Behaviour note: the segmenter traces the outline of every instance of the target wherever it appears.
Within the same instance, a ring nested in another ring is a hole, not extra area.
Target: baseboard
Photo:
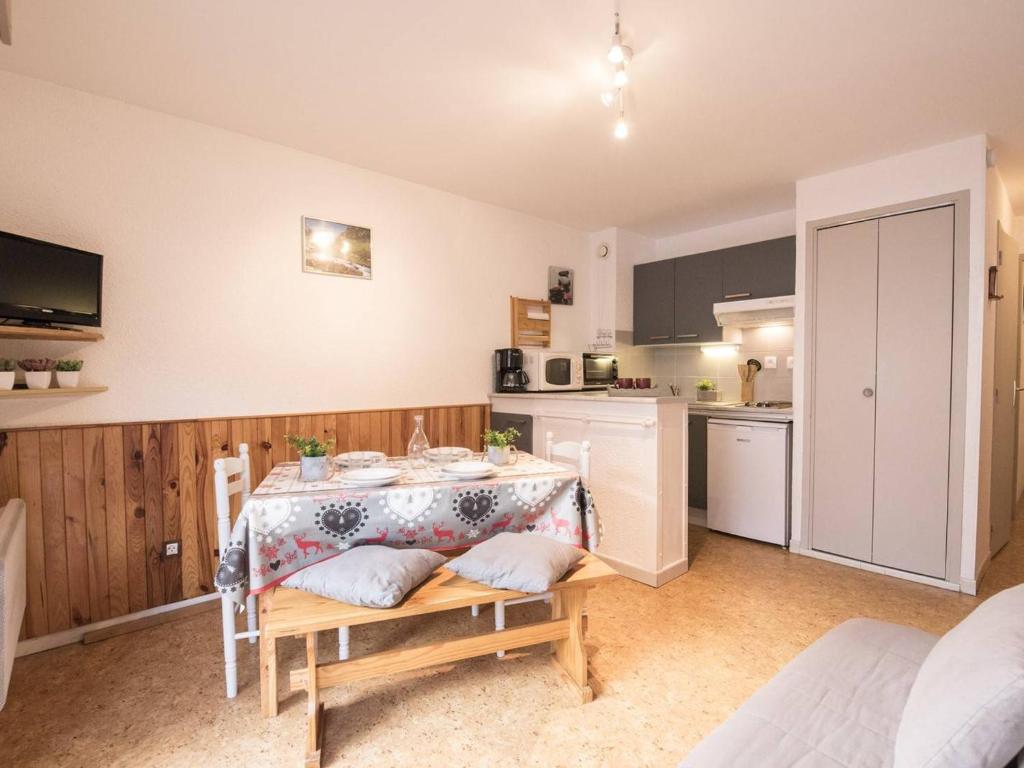
[[[707,510],[694,507],[688,507],[688,523],[702,527],[707,527]]]
[[[598,552],[599,557],[620,574],[635,581],[654,587],[659,587],[678,577],[688,570],[688,560],[684,558],[655,572],[650,571]]]
[[[17,646],[16,657],[29,655],[80,642],[85,635],[109,628],[176,611],[221,598],[218,592],[197,597],[121,616],[26,640],[20,641]]]
[[[808,549],[798,548],[799,542],[792,540],[790,551],[794,553],[813,558],[866,571],[939,588],[950,591],[963,591],[961,583],[949,581],[943,579],[916,574],[900,570]]]
[[[978,588],[992,561],[992,554],[989,553],[978,570],[976,577],[972,579],[961,578],[960,582],[961,586],[961,591],[965,593],[973,596],[977,595]]]

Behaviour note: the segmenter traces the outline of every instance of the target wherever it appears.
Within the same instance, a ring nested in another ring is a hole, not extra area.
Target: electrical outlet
[[[764,367],[767,369],[777,369],[777,356],[765,356]]]
[[[792,356],[787,356],[786,361],[786,365],[787,369],[791,369],[790,370],[794,368],[794,357]]]
[[[168,541],[164,543],[164,558],[179,556],[180,554],[180,541],[174,540],[176,541]]]

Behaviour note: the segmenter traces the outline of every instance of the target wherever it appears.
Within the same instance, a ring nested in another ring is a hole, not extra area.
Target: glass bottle
[[[412,467],[424,467],[426,462],[425,451],[429,449],[430,445],[423,429],[423,415],[416,415],[414,418],[415,428],[407,447],[407,457]]]

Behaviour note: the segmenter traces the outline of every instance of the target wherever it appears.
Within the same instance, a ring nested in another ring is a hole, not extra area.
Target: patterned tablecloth
[[[406,470],[398,482],[381,488],[354,488],[339,479],[337,473],[323,482],[301,482],[297,462],[278,464],[252,494],[232,528],[230,545],[223,554],[214,582],[220,591],[243,605],[246,594],[264,592],[298,571],[361,544],[386,544],[397,547],[442,550],[469,546],[504,531],[535,532],[592,550],[599,542],[599,527],[593,499],[575,472],[522,452],[516,464],[499,468],[496,475],[482,480],[454,481],[435,467],[411,469],[403,458],[388,462]]]

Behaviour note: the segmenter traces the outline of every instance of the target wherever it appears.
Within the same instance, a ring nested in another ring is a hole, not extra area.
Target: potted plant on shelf
[[[18,361],[18,365],[25,373],[25,378],[26,384],[29,389],[49,389],[52,378],[52,372],[55,366],[55,361],[49,358],[40,358],[38,359],[23,359]]]
[[[0,359],[0,390],[10,390],[14,388],[15,374],[15,369],[16,365],[14,360],[10,359]]]
[[[304,481],[321,481],[327,479],[329,466],[328,452],[334,444],[334,440],[321,441],[315,436],[309,438],[292,435],[286,435],[286,441],[300,455],[300,479]]]
[[[58,387],[63,388],[73,388],[78,387],[79,383],[80,372],[83,366],[83,361],[75,359],[64,359],[56,361],[56,375]]]
[[[712,380],[706,378],[698,381],[696,385],[697,393],[697,400],[701,402],[715,402],[719,400],[720,392],[717,390],[716,385]]]
[[[483,441],[486,447],[487,460],[491,463],[497,465],[504,465],[510,463],[511,456],[514,454],[516,458],[511,460],[511,464],[518,460],[518,453],[513,443],[520,436],[520,432],[514,427],[510,427],[503,431],[485,430],[483,437]]]

